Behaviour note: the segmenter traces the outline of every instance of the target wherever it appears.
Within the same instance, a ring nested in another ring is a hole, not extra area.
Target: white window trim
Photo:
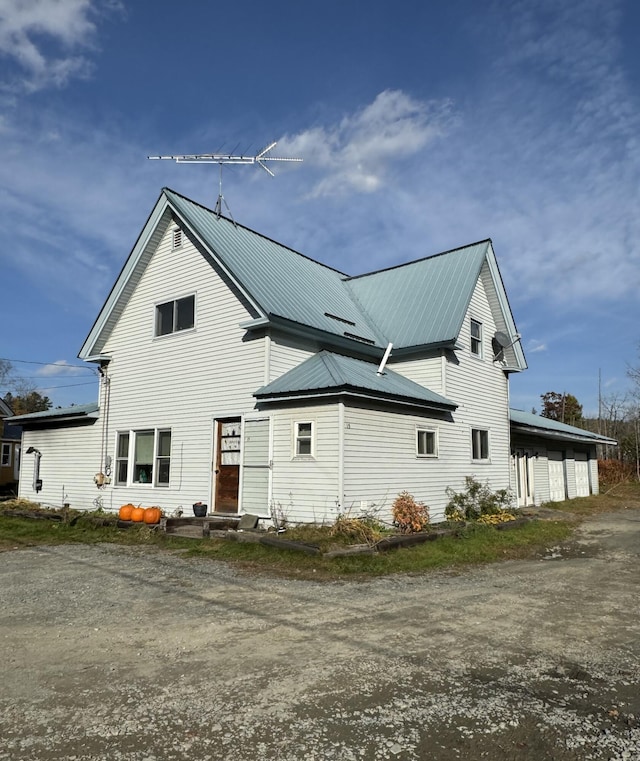
[[[154,303],[153,320],[153,336],[154,340],[161,340],[166,339],[171,336],[187,334],[196,330],[197,320],[197,300],[196,293],[192,292],[174,298],[166,299]],[[158,334],[158,308],[170,303],[175,304],[176,302],[193,297],[194,303],[194,311],[193,324],[190,328],[186,328],[181,330],[176,330],[175,325],[177,313],[174,305],[173,320],[174,326],[173,330],[164,334]]]
[[[422,459],[437,459],[439,456],[439,440],[438,429],[434,427],[420,426],[416,426],[415,433],[415,453],[417,458]],[[434,453],[419,453],[419,434],[422,432],[434,434]]]
[[[471,457],[471,461],[477,463],[487,463],[491,461],[491,440],[490,429],[479,427],[472,427],[470,431]],[[482,433],[486,433],[487,441],[487,458],[476,458],[473,456],[474,452],[474,435],[476,431]]]
[[[483,358],[483,322],[471,316],[469,320],[470,341],[469,348],[472,356],[481,359]],[[472,327],[475,322],[479,327],[479,337],[473,337]],[[473,351],[474,342],[478,342],[478,352]]]
[[[12,445],[9,443],[2,443],[0,458],[0,465],[3,467],[12,467]],[[6,454],[6,462],[5,459],[5,452]]]
[[[305,418],[292,421],[292,460],[315,460],[316,456],[316,423],[315,419]],[[310,440],[310,453],[306,454],[298,454],[298,440]],[[299,425],[311,425],[311,432],[310,436],[299,437]]]
[[[161,427],[157,428],[147,428],[120,430],[116,432],[115,447],[115,455],[113,459],[116,469],[116,476],[114,480],[114,488],[124,488],[133,486],[147,488],[155,488],[164,489],[169,488],[171,481],[171,467],[172,453],[167,457],[158,455],[158,448],[161,433],[169,432],[171,435],[173,430],[169,427]],[[153,454],[151,476],[149,482],[134,481],[133,476],[135,465],[135,447],[137,434],[153,432]],[[128,434],[129,438],[129,444],[127,462],[127,478],[126,483],[117,483],[117,473],[118,461],[126,459],[117,456],[119,435]],[[169,483],[158,483],[158,461],[162,459],[169,459]]]

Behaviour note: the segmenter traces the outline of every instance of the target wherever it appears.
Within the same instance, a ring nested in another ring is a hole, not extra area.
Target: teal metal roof
[[[395,349],[441,343],[453,342],[457,338],[491,242],[487,240],[481,242],[385,270],[350,279],[349,286],[359,303],[379,328],[393,343]]]
[[[7,422],[23,426],[29,423],[60,422],[63,420],[75,419],[85,417],[94,417],[100,408],[97,402],[83,405],[75,405],[70,407],[49,409],[44,411],[7,418]]]
[[[270,383],[257,390],[254,394],[258,399],[282,399],[297,395],[311,396],[315,393],[343,391],[359,392],[369,396],[380,396],[398,401],[408,401],[425,406],[435,406],[454,410],[457,405],[453,402],[387,368],[381,375],[377,374],[377,364],[325,351],[321,351]]]
[[[514,409],[510,409],[510,419],[512,424],[531,430],[539,435],[546,436],[552,438],[566,438],[572,440],[580,440],[591,443],[596,443],[617,444],[616,440],[573,426],[568,425],[542,416]]]
[[[224,218],[170,190],[165,188],[164,193],[175,211],[230,272],[238,283],[255,301],[266,315],[275,316],[330,333],[342,336],[346,333],[361,337],[367,342],[382,347],[388,343],[367,320],[353,299],[344,282],[344,274],[315,261],[253,231]]]

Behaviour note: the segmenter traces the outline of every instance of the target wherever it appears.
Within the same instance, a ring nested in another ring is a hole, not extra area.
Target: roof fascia
[[[360,392],[343,387],[338,389],[326,390],[311,390],[305,393],[288,393],[260,396],[254,393],[259,403],[273,403],[298,401],[336,397],[351,397],[426,409],[442,412],[451,412],[457,408],[456,404],[447,405],[392,395],[387,395],[371,392],[373,393]]]
[[[489,241],[485,256],[495,287],[498,300],[510,337],[512,338],[518,335],[515,322],[497,260],[491,241]],[[523,349],[519,338],[514,342],[510,348],[514,351],[517,363],[516,368],[513,367],[505,368],[510,372],[522,371],[528,368]]]
[[[95,355],[94,348],[104,329],[113,311],[116,307],[128,282],[131,277],[155,230],[163,217],[168,205],[168,201],[163,191],[150,214],[129,256],[125,262],[117,279],[113,286],[78,355],[80,359],[87,360]]]
[[[520,433],[539,436],[543,438],[558,440],[574,441],[587,444],[597,444],[618,445],[617,440],[601,437],[595,435],[589,436],[580,436],[580,434],[576,434],[531,426],[523,424],[516,424],[512,422],[511,427],[513,431]]]

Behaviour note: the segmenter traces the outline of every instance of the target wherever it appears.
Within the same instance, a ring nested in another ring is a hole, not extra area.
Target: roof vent
[[[179,228],[173,230],[172,247],[174,249],[180,248],[182,246],[183,238],[183,231]]]
[[[355,326],[357,324],[356,323],[350,320],[335,315],[328,312],[323,313],[325,316],[337,321],[351,326]]]

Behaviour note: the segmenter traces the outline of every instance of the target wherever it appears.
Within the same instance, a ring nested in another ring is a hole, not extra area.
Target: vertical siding
[[[288,520],[299,522],[318,522],[333,521],[341,510],[341,502],[339,492],[339,404],[334,403],[325,405],[313,405],[277,411],[272,415],[273,438],[272,502],[274,509],[284,514]],[[296,421],[301,422],[313,421],[315,428],[315,454],[313,458],[294,458],[293,426]]]
[[[168,487],[155,487],[150,484],[107,487],[115,506],[129,501],[145,505],[157,504],[169,511],[201,501],[211,504],[213,420],[217,417],[242,414],[253,409],[256,403],[251,393],[264,383],[265,338],[244,341],[245,333],[238,325],[252,317],[241,301],[186,237],[181,248],[172,251],[172,226],[170,224],[104,348],[104,353],[112,357],[108,370],[110,378],[110,413],[107,433],[108,453],[115,458],[116,431],[152,428],[170,428],[172,433],[170,483]],[[196,306],[195,328],[154,339],[155,304],[195,294]]]
[[[101,498],[104,509],[116,509],[121,504],[113,505],[113,493],[108,489],[98,489],[93,480],[94,474],[100,470],[100,419],[91,424],[71,426],[54,429],[23,431],[23,450],[20,473],[19,497],[58,507],[68,502],[73,509],[95,509],[94,499]],[[26,451],[31,445],[42,453],[40,464],[40,477],[43,483],[43,489],[38,493],[33,489],[33,476],[35,461],[33,454],[26,455]]]

